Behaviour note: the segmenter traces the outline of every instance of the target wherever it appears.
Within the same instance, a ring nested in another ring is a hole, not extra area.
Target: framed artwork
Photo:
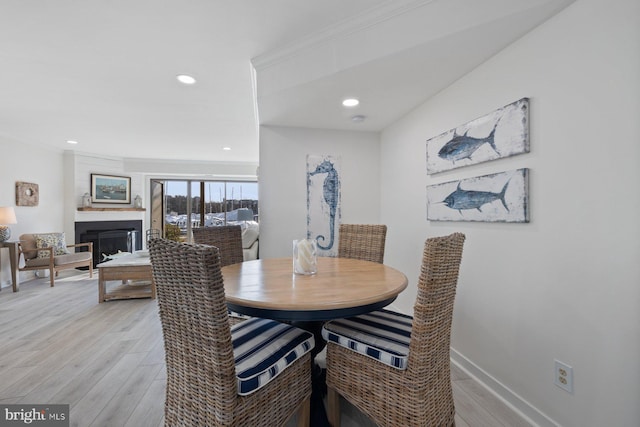
[[[307,155],[307,238],[317,240],[318,256],[337,256],[338,235],[341,212],[341,160],[340,156],[320,155]]]
[[[528,168],[514,170],[427,186],[427,219],[438,221],[465,221],[529,223],[528,188]]]
[[[529,98],[523,98],[519,100],[432,138],[427,141],[427,173],[432,174],[448,170],[529,152]]]
[[[39,200],[39,188],[38,184],[34,183],[22,182],[16,182],[16,206],[38,206]]]
[[[91,174],[91,197],[93,203],[131,204],[131,177],[126,177],[109,175]]]

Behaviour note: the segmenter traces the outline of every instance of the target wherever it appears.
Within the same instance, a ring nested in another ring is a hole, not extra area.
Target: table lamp
[[[0,242],[4,242],[8,240],[11,235],[11,231],[7,224],[17,224],[15,213],[13,207],[0,207]]]

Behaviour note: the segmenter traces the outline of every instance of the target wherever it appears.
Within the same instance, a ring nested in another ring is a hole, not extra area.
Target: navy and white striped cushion
[[[387,310],[379,310],[370,313],[354,317],[334,320],[325,324],[322,331],[322,336],[326,341],[335,343],[346,348],[375,359],[392,367],[402,370],[406,370],[409,351],[409,346],[413,317]]]
[[[314,346],[314,337],[311,333],[286,324],[267,319],[257,318],[252,318],[232,326],[231,331],[238,388],[238,395],[248,395],[261,388],[283,371],[289,365],[311,350]]]

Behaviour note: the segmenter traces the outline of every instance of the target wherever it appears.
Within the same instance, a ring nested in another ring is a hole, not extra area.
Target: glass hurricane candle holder
[[[310,275],[317,274],[317,241],[314,239],[301,239],[299,240],[293,240],[293,269],[295,274]]]

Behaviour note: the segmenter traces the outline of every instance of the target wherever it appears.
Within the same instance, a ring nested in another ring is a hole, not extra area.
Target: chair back
[[[147,250],[150,241],[157,238],[161,238],[162,236],[162,231],[159,229],[147,229],[146,232],[145,243],[147,246]]]
[[[341,224],[339,228],[339,236],[338,257],[343,258],[350,258],[375,262],[383,264],[387,228],[386,225],[352,224]]]
[[[167,376],[165,411],[166,425],[206,425],[212,419],[223,420],[231,418],[236,404],[237,386],[233,351],[218,247],[192,245],[161,239],[152,239],[149,246],[153,276],[157,289],[157,298],[164,339]]]
[[[21,248],[24,252],[23,256],[25,260],[33,259],[37,257],[38,253],[37,248],[36,239],[34,234],[22,234],[19,238]]]
[[[220,251],[221,267],[242,262],[244,261],[242,243],[242,231],[240,225],[227,225],[225,226],[199,227],[192,230],[194,243],[208,245],[217,247]]]
[[[408,363],[408,370],[428,378],[428,382],[434,389],[441,388],[450,388],[450,339],[453,308],[465,236],[461,233],[455,233],[448,236],[430,238],[425,241],[422,264],[418,284],[418,291],[414,311]]]

